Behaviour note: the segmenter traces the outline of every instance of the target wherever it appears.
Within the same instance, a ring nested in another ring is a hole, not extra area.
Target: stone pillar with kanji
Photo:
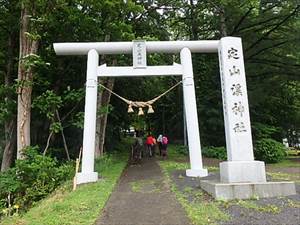
[[[220,163],[220,174],[221,182],[229,183],[236,182],[266,182],[265,167],[264,162],[254,160],[252,139],[247,92],[245,71],[241,38],[231,37],[225,37],[220,40],[218,49],[220,68],[224,117],[225,133],[226,137],[227,161]]]

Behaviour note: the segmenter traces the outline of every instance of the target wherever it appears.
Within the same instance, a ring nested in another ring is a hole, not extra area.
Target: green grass
[[[283,181],[293,181],[297,183],[300,183],[300,181],[299,174],[291,174],[279,172],[267,172],[267,175],[271,176],[272,180]]]
[[[171,176],[172,172],[176,170],[184,170],[189,168],[189,163],[184,155],[180,155],[173,146],[170,146],[169,151],[169,156],[168,160],[159,162],[160,167],[161,167],[166,178],[166,181],[171,188],[172,192],[174,192],[177,199],[185,210],[188,216],[194,225],[215,224],[221,221],[228,221],[231,217],[219,209],[225,209],[232,206],[236,206],[255,211],[271,214],[276,214],[281,213],[282,207],[270,204],[264,205],[260,205],[255,201],[259,199],[254,196],[251,200],[246,200],[219,201],[205,198],[205,194],[202,190],[186,187],[181,191],[177,188],[176,184],[172,181]],[[280,172],[266,173],[274,179],[295,181],[300,183],[299,176],[298,174],[289,174]],[[287,159],[279,163],[267,165],[271,169],[289,168],[287,167],[299,168],[300,164],[292,160]],[[288,207],[300,208],[299,203],[288,199]],[[215,172],[219,171],[219,167],[208,167],[207,169],[211,172]],[[182,174],[177,177],[183,179]],[[191,202],[191,195],[193,200]]]
[[[281,208],[275,205],[271,204],[264,205],[260,205],[256,204],[255,200],[233,200],[231,201],[227,201],[221,202],[220,200],[220,204],[225,208],[235,205],[248,209],[254,210],[260,212],[270,213],[273,214],[277,214],[281,212]],[[258,200],[257,198],[256,200]]]
[[[131,189],[133,192],[148,193],[159,193],[161,190],[161,183],[160,185],[159,181],[148,179],[144,179],[146,180],[141,180],[130,182]]]
[[[179,191],[175,184],[172,180],[170,174],[171,176],[172,171],[177,170],[189,169],[189,162],[178,162],[178,160],[181,160],[187,156],[178,155],[172,147],[169,150],[169,156],[168,160],[164,161],[159,161],[159,164],[163,172],[165,177],[165,181],[170,187],[172,191],[175,195],[177,199],[185,210],[192,223],[196,225],[202,225],[215,224],[219,221],[225,221],[229,220],[229,216],[220,210],[218,206],[220,204],[216,201],[208,201],[203,198],[204,193],[200,190],[195,190],[190,187],[185,187],[183,191]],[[188,196],[193,196],[193,201],[189,201]]]
[[[72,181],[67,182],[47,198],[37,203],[35,207],[31,208],[28,212],[20,216],[6,217],[1,223],[1,225],[10,225],[14,224],[19,225],[70,225],[85,224],[83,225],[93,224],[98,217],[101,211],[105,205],[117,182],[121,174],[127,163],[128,154],[123,152],[124,153],[118,153],[111,156],[106,156],[96,162],[96,170],[101,175],[101,179],[95,183],[82,185],[78,187],[76,191],[71,191]]]
[[[288,156],[291,157],[299,157],[300,155],[300,150],[292,149],[286,151]]]
[[[292,208],[300,208],[300,202],[289,199],[287,199],[288,203],[288,206]]]
[[[293,160],[287,159],[285,160],[284,160],[281,162],[276,163],[272,164],[268,164],[268,166],[276,168],[289,167],[295,167],[300,168],[300,163]]]

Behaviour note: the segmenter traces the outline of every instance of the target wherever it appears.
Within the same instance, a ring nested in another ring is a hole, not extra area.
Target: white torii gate
[[[116,77],[127,76],[148,76],[181,75],[183,83],[184,105],[188,135],[188,139],[190,163],[191,168],[186,171],[186,176],[197,177],[203,177],[208,175],[207,169],[203,168],[202,161],[195,92],[192,63],[191,52],[200,53],[219,53],[220,72],[222,84],[222,93],[228,161],[220,163],[220,168],[221,182],[266,182],[264,162],[254,161],[246,84],[241,39],[234,37],[225,37],[220,40],[198,41],[152,41],[139,45],[140,49],[136,50],[138,42],[106,42],[84,43],[54,43],[54,49],[57,55],[88,55],[87,66],[85,109],[83,141],[82,170],[77,175],[77,184],[84,183],[94,182],[98,180],[98,173],[94,171],[95,130],[96,126],[97,86],[97,76],[112,76]],[[146,50],[149,53],[180,53],[181,64],[174,64],[171,66],[146,66],[145,59]],[[134,67],[107,67],[106,64],[99,66],[99,54],[130,54],[134,54],[133,61]]]

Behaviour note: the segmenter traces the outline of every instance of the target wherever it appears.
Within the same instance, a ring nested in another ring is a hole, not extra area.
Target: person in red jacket
[[[146,143],[147,149],[149,156],[150,157],[154,156],[154,150],[153,152],[154,148],[155,140],[153,136],[150,134],[149,134],[146,139]]]

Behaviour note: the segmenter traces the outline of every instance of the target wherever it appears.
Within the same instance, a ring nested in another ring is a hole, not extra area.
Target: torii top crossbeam
[[[94,49],[100,54],[131,54],[133,47],[133,42],[77,42],[75,43],[54,43],[54,49],[57,55],[87,55],[89,50]],[[148,53],[178,53],[185,47],[189,48],[191,52],[198,53],[217,53],[218,49],[219,40],[203,40],[199,41],[146,41],[146,48]]]

